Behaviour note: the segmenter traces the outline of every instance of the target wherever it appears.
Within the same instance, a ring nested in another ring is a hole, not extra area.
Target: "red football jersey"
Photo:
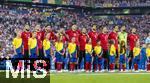
[[[112,32],[110,33],[108,38],[110,39],[108,40],[114,40],[115,42],[115,46],[117,50],[118,48],[118,34],[116,32]]]
[[[135,46],[136,41],[140,38],[139,37],[137,34],[129,34],[127,39],[128,41],[129,47],[130,45],[130,50],[134,50],[133,49]]]
[[[95,31],[90,31],[88,34],[92,41],[92,47],[94,48],[96,46],[98,37],[98,33]]]
[[[42,43],[44,39],[44,32],[42,31],[38,31],[36,34],[36,36],[38,44],[38,48],[41,49],[42,49]]]
[[[68,39],[67,39],[66,35],[62,34],[60,35],[64,38],[62,38],[63,43],[66,43]],[[58,36],[56,41],[58,41],[59,37]]]
[[[55,34],[51,31],[49,33],[49,40],[56,40],[57,38]]]
[[[78,46],[79,46],[79,39],[80,31],[78,30],[75,31],[71,30],[67,30],[66,33],[68,35],[69,39],[70,42],[72,38],[75,37],[75,41]]]
[[[106,33],[101,33],[98,35],[98,39],[101,41],[101,45],[104,50],[108,50],[108,34]]]
[[[80,46],[80,50],[83,51],[85,50],[85,47],[86,41],[88,37],[86,34],[80,34],[79,40]]]
[[[27,50],[28,50],[28,39],[32,36],[31,32],[28,32],[24,31],[23,33],[22,31],[21,37],[23,41],[24,49]]]

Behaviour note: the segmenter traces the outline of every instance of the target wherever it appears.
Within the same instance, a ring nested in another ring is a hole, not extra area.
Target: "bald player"
[[[80,30],[77,29],[77,25],[72,25],[71,29],[67,30],[66,32],[68,39],[68,40],[70,43],[73,37],[75,40],[75,42],[77,46],[76,45],[77,51],[77,56],[79,56],[79,42]],[[75,66],[77,70],[77,65],[75,65]]]
[[[96,27],[98,26],[94,25],[93,24],[91,31],[88,33],[89,37],[90,39],[91,37],[92,45],[93,48],[96,46],[98,38],[98,32],[96,31]]]
[[[78,66],[80,70],[83,70],[82,66],[83,68],[83,64],[81,64],[82,60],[85,59],[85,47],[87,39],[89,38],[87,32],[86,28],[82,28],[81,35],[80,33],[79,40],[80,45],[79,49],[80,47],[79,51],[80,49],[79,61]],[[85,62],[84,63],[85,65]]]
[[[42,30],[41,31],[41,26],[40,25],[36,25],[35,27],[36,31],[36,36],[38,47],[38,52],[39,56],[37,57],[42,58],[44,58],[43,47],[42,43],[43,45],[44,35],[44,34]]]
[[[139,37],[137,33],[136,32],[136,28],[133,27],[131,30],[131,32],[128,36],[127,39],[129,46],[129,56],[130,60],[129,65],[129,69],[131,69],[131,67],[133,56],[133,48],[134,48],[136,43],[139,39]]]
[[[109,66],[107,65],[109,65],[109,61],[108,50],[108,35],[109,37],[107,27],[103,27],[102,30],[102,31],[98,36],[99,41],[100,40],[103,51],[103,53],[102,57],[105,59],[104,63],[104,67],[106,70],[107,66],[109,70]]]
[[[75,42],[77,45],[78,47],[79,45],[79,39],[80,31],[77,29],[77,25],[72,25],[71,29],[67,30],[66,33],[68,37],[68,38],[70,42],[73,37],[75,38]]]
[[[24,52],[24,58],[29,58],[29,54],[28,43],[28,39],[31,38],[32,35],[30,31],[28,30],[30,29],[29,25],[25,25],[24,30],[21,35],[22,41],[23,39]]]

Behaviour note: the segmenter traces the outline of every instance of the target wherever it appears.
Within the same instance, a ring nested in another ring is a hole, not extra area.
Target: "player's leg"
[[[93,67],[92,66],[94,61],[92,59],[93,57],[90,53],[89,56],[89,71],[92,72]]]
[[[48,72],[50,70],[51,62],[51,56],[49,50],[47,50],[46,55],[45,61],[46,61],[47,66],[45,68]],[[44,56],[43,55],[43,57],[44,57]]]
[[[39,54],[38,58],[42,59],[43,57],[44,59],[44,55],[43,48],[39,49],[38,50]]]
[[[28,49],[24,49],[24,53],[23,57],[25,61],[24,60],[25,69],[27,69],[27,66],[29,61],[28,60],[30,55],[29,54],[29,50]]]
[[[62,59],[61,53],[60,55],[57,51],[56,54],[56,67],[58,72],[61,71],[62,61],[61,63]]]
[[[150,72],[150,57],[147,57],[147,71]]]
[[[111,72],[112,70],[112,62],[113,64],[112,56],[109,56],[109,66]]]
[[[70,61],[70,71],[73,72],[74,72],[75,68],[75,58],[71,58]]]
[[[126,69],[126,59],[125,55],[123,55],[123,59],[122,64],[123,71],[127,70]]]
[[[134,57],[133,63],[134,67],[134,70],[137,71],[138,69],[138,61],[137,57]]]
[[[89,67],[91,63],[90,62],[90,54],[88,53],[86,53],[86,60],[85,58],[86,62],[85,67],[86,72],[88,72],[90,70]]]
[[[17,69],[18,61],[19,53],[17,53],[17,54],[13,56],[12,60],[12,64],[15,71]]]
[[[131,50],[129,54],[129,59],[130,57],[129,64],[129,69],[131,70],[133,67],[133,62],[132,64],[133,60],[132,61],[133,57],[133,51]]]
[[[78,64],[78,69],[81,70],[81,63],[84,55],[84,51],[80,50],[80,52]]]
[[[112,56],[112,70],[116,69],[115,68],[115,56]]]
[[[109,59],[110,61],[109,57],[108,50],[104,50],[103,48],[103,53],[102,57],[104,58],[104,68],[105,70],[109,70]]]
[[[148,58],[144,57],[143,65],[143,69],[145,72],[146,67],[146,63],[147,59]]]
[[[119,71],[123,70],[122,69],[122,53],[119,57]]]
[[[115,62],[115,69],[118,69],[118,63],[116,63],[120,61],[119,60],[118,49],[116,49],[116,53],[115,60],[116,64]]]
[[[69,58],[67,54],[65,53],[64,57],[65,55],[64,60],[63,64],[64,62],[64,71],[67,71],[68,69],[68,64]]]
[[[94,72],[97,72],[98,68],[98,56],[94,56],[94,63],[93,61],[94,68]]]

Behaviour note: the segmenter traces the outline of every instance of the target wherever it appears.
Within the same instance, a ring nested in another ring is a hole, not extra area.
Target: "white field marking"
[[[86,76],[99,75],[113,75],[117,74],[126,75],[143,75],[147,74],[150,75],[150,73],[73,73],[75,74],[71,73],[61,73],[63,74],[59,73],[61,74],[55,73],[51,73],[50,76],[58,75],[62,76],[71,75],[77,75]]]

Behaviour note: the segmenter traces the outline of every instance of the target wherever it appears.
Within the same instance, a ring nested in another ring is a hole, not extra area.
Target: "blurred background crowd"
[[[94,7],[128,7],[143,6],[150,6],[150,1],[148,0],[7,0],[10,1],[19,1],[28,2],[43,3],[54,4],[69,5],[83,6]]]
[[[12,39],[14,38],[15,34],[15,29],[19,28],[23,30],[25,24],[29,24],[30,26],[30,30],[33,31],[35,26],[35,25],[40,24],[43,29],[46,25],[50,25],[52,26],[52,30],[56,33],[59,28],[63,28],[67,29],[70,28],[72,24],[76,24],[78,27],[78,29],[85,28],[89,31],[91,27],[93,24],[97,24],[98,26],[97,31],[100,31],[100,28],[104,26],[106,26],[107,27],[109,31],[111,31],[113,27],[117,25],[121,27],[123,25],[125,25],[127,29],[128,33],[130,30],[130,28],[134,27],[133,26],[137,28],[138,31],[137,31],[140,36],[141,42],[144,42],[148,32],[150,32],[150,15],[134,15],[108,16],[93,16],[84,12],[85,11],[75,11],[64,9],[42,9],[34,8],[20,7],[14,8],[16,7],[0,7],[0,55],[8,55],[13,53],[12,44]],[[140,0],[143,1],[148,1],[146,0]],[[99,1],[100,0],[95,0],[95,1]],[[107,0],[109,1],[111,0]],[[118,0],[114,0],[116,1]],[[123,1],[125,0],[121,0]]]

